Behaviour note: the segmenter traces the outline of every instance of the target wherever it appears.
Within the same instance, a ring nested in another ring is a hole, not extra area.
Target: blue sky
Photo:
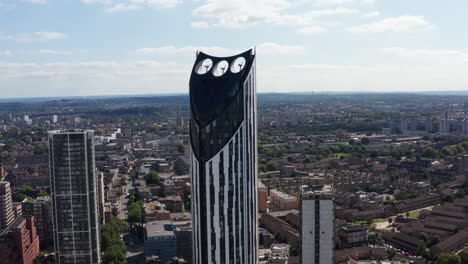
[[[188,80],[196,49],[218,56],[230,55],[257,46],[258,91],[264,92],[339,91],[427,91],[468,90],[468,37],[466,33],[468,1],[463,0],[201,0],[0,0],[0,97],[58,96],[128,94],[151,94],[188,92]]]

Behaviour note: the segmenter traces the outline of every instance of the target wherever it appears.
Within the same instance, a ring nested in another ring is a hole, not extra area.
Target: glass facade
[[[97,203],[97,181],[95,168],[93,131],[51,131],[49,135],[49,143],[51,194],[53,206],[53,217],[54,243],[57,263],[100,263],[100,251]]]
[[[256,121],[255,54],[250,50],[242,54],[225,58],[215,58],[199,52],[190,81],[190,97],[191,111],[190,134],[192,157],[191,173],[192,177],[193,255],[193,263],[257,263],[258,255],[257,233],[258,229],[257,204],[257,165],[256,140],[257,134]],[[206,65],[206,72],[201,71],[196,65],[205,65],[208,60],[216,66],[210,71],[211,65]],[[240,57],[245,64],[233,65]],[[227,65],[219,67],[219,61],[226,61]],[[216,70],[216,75],[211,71]]]

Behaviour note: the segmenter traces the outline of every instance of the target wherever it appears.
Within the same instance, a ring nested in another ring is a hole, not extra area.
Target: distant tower
[[[334,263],[334,201],[332,195],[329,193],[321,193],[313,192],[309,193],[303,194],[301,201],[302,227],[302,259],[301,263],[306,264],[327,264]]]
[[[408,130],[408,119],[404,118],[401,121],[400,125],[400,129],[403,134],[406,134]]]
[[[257,166],[257,114],[255,56],[252,49],[236,56],[222,58],[210,56],[200,52],[197,56],[190,80],[190,98],[191,116],[190,127],[192,190],[193,240],[193,252],[192,256],[194,264],[224,263],[240,263],[251,264],[258,263]]]
[[[276,112],[275,113],[275,125],[276,127],[280,127],[282,125],[281,122],[280,112],[278,111]]]
[[[432,119],[430,116],[428,116],[425,121],[425,128],[426,132],[431,132],[433,130],[433,126]]]
[[[55,124],[56,123],[58,122],[58,115],[52,115],[51,120],[51,122]]]
[[[10,183],[5,181],[1,181],[0,184],[0,232],[11,224],[14,220],[14,214],[12,208],[12,198],[10,186]]]
[[[448,118],[442,118],[439,123],[439,134],[444,135],[446,135],[450,133],[450,129],[449,122]]]
[[[93,264],[100,263],[100,240],[98,216],[97,190],[98,186],[96,174],[94,148],[94,135],[92,131],[74,130],[76,131],[51,131],[48,136],[51,191],[53,206],[53,228],[56,259],[56,263],[89,263]]]
[[[176,124],[179,126],[184,126],[185,124],[183,116],[179,115],[176,120]]]
[[[298,118],[297,111],[294,109],[289,111],[289,121],[290,125],[295,126],[299,125],[298,124]]]
[[[462,120],[462,132],[464,135],[468,135],[468,119],[466,118]]]

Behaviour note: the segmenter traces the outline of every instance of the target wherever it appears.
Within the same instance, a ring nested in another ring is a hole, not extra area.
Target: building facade
[[[0,264],[33,264],[39,252],[39,238],[36,233],[34,217],[20,217],[13,222],[7,229],[0,233]]]
[[[193,264],[218,263],[257,263],[258,259],[257,174],[256,79],[254,50],[249,50],[241,54],[226,58],[213,57],[200,52],[197,56],[190,80],[190,95],[191,117],[190,126],[192,190],[193,240]]]
[[[0,231],[1,231],[9,226],[14,220],[14,214],[12,208],[12,196],[10,187],[10,183],[5,181],[1,181],[0,184]]]
[[[334,202],[332,196],[328,194],[304,194],[301,200],[302,220],[302,264],[327,264],[334,263]]]
[[[148,222],[145,227],[145,232],[144,251],[146,257],[157,256],[162,260],[167,261],[176,256],[177,256],[177,241],[172,222],[169,220],[165,220],[161,221]]]
[[[50,172],[51,194],[53,206],[53,221],[54,243],[56,255],[56,263],[100,263],[100,246],[99,235],[97,181],[95,165],[93,131],[51,131],[48,136],[50,163]]]
[[[52,202],[48,196],[42,197],[37,197],[37,199],[27,198],[22,203],[22,216],[34,216],[37,235],[39,236],[40,242],[42,248],[48,248],[49,246],[53,246],[53,227],[52,206]]]

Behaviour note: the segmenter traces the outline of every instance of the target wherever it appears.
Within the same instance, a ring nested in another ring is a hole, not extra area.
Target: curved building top
[[[190,86],[190,102],[193,116],[199,127],[205,127],[222,114],[224,109],[229,106],[241,89],[245,80],[249,73],[255,59],[254,49],[250,49],[235,56],[225,57],[219,57],[211,56],[202,52],[199,52],[192,70],[189,86]]]

